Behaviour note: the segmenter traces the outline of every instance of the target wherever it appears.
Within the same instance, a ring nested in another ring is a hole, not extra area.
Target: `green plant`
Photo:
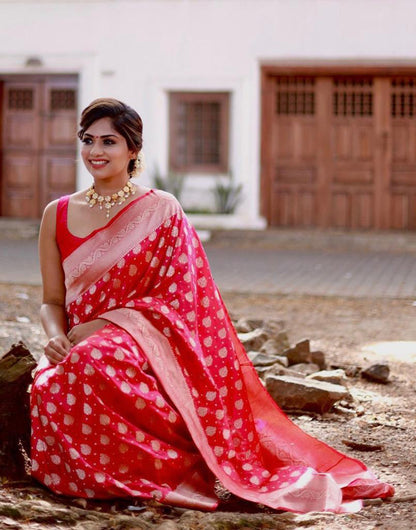
[[[166,176],[162,176],[158,168],[156,168],[153,174],[153,178],[154,186],[158,189],[169,192],[175,196],[179,201],[182,194],[184,185],[185,177],[183,174],[176,173],[171,171],[168,172]]]
[[[224,214],[229,214],[233,213],[238,205],[241,201],[243,197],[242,188],[243,190],[242,184],[235,184],[230,177],[227,182],[225,182],[218,180],[216,183],[213,191],[214,195],[217,213]]]

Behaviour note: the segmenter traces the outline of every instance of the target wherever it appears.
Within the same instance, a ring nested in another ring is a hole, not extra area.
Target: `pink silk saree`
[[[104,227],[85,241],[63,261],[66,283],[66,307],[70,326],[100,317],[109,321],[108,325],[71,349],[67,358],[57,365],[39,369],[32,387],[32,475],[58,494],[103,499],[111,497],[155,498],[161,502],[201,509],[215,509],[219,501],[214,492],[215,479],[236,496],[277,509],[298,512],[318,511],[349,512],[360,509],[362,497],[391,497],[394,488],[378,481],[362,462],[348,457],[300,430],[279,408],[265,390],[236,335],[211,274],[203,248],[177,201],[165,192],[152,191],[132,202]]]

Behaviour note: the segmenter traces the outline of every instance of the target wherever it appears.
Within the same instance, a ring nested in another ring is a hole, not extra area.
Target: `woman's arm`
[[[49,340],[45,347],[45,355],[52,364],[56,364],[65,358],[71,348],[71,344],[67,336],[67,319],[65,309],[65,292],[64,275],[61,263],[60,255],[55,236],[56,234],[56,220],[57,200],[47,205],[42,219],[39,238],[39,250],[40,264],[43,286],[43,295],[42,304],[40,312],[41,323]]]

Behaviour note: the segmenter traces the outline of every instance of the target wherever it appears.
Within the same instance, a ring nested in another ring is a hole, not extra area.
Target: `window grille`
[[[76,110],[76,91],[72,89],[51,89],[50,94],[50,108],[52,111],[67,110]]]
[[[170,98],[170,169],[181,172],[226,172],[228,168],[228,141],[229,97],[228,93],[171,93]]]
[[[333,78],[333,114],[336,116],[351,116],[364,117],[373,115],[373,79],[370,77],[342,77]]]
[[[277,90],[276,97],[276,113],[279,115],[313,115],[315,112],[315,94],[314,90],[315,80],[313,77],[295,76],[280,76],[276,78],[276,86]]]
[[[416,116],[416,78],[395,78],[391,80],[391,116],[394,118],[404,118]]]
[[[8,108],[15,110],[32,110],[34,105],[34,93],[32,89],[25,89],[10,89],[8,93]]]

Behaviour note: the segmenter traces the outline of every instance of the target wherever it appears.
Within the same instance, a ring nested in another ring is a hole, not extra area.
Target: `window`
[[[416,78],[393,78],[391,82],[392,91],[391,96],[391,115],[395,118],[413,118],[416,114]]]
[[[177,172],[222,173],[228,172],[228,133],[229,111],[229,94],[216,92],[208,93],[184,92],[171,92],[170,97],[170,153],[169,157],[170,169]]]
[[[304,77],[296,76],[292,77],[282,76],[276,77],[276,113],[279,115],[314,115],[315,111],[315,79],[310,77]]]
[[[341,116],[345,117],[356,116],[364,117],[373,115],[373,79],[370,77],[358,77],[335,77],[333,81],[333,112],[335,116]]]

